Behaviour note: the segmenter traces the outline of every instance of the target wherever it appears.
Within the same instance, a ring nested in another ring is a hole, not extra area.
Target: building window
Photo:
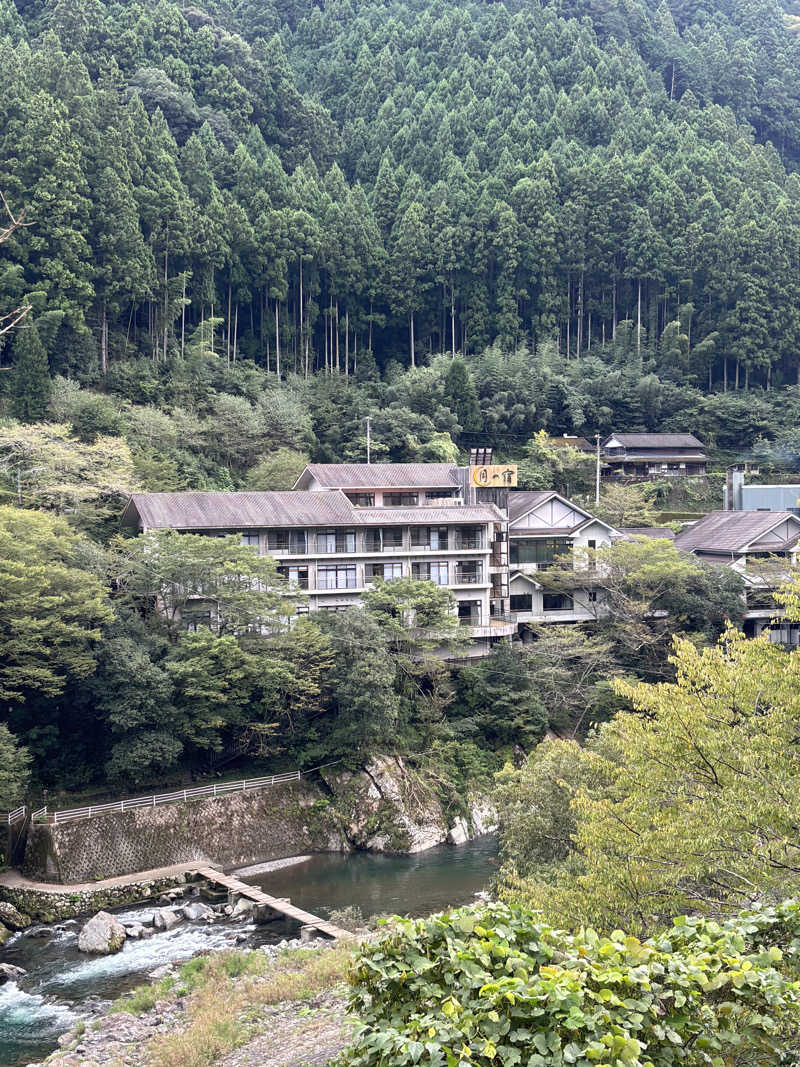
[[[373,507],[375,503],[375,499],[374,494],[364,493],[349,493],[345,494],[348,500],[353,504],[360,507]]]
[[[456,566],[456,584],[478,584],[482,582],[482,568],[479,561],[459,561]]]
[[[426,491],[425,496],[426,500],[447,499],[452,499],[453,495],[453,490],[447,489],[438,489]]]
[[[437,561],[430,563],[412,563],[412,577],[417,580],[426,581],[430,581],[439,586],[447,586],[449,583],[449,568],[446,562]]]
[[[364,551],[369,552],[395,551],[403,549],[403,532],[401,527],[369,530],[365,532]]]
[[[510,551],[511,564],[525,564],[529,563],[544,564],[551,564],[558,557],[566,555],[571,551],[571,542],[565,539],[557,538],[544,538],[540,539],[526,539],[512,540]]]
[[[357,582],[356,569],[355,565],[322,565],[317,568],[317,589],[330,589],[357,588]]]
[[[545,612],[552,611],[570,611],[574,609],[573,599],[570,595],[563,594],[543,593],[543,609]]]
[[[481,605],[480,601],[459,601],[457,610],[459,621],[462,625],[479,625],[481,618]]]
[[[365,577],[367,581],[378,577],[388,581],[396,580],[402,578],[402,563],[369,563],[365,565]]]
[[[260,546],[260,535],[257,533],[252,533],[246,532],[241,534],[241,541],[242,545],[259,550]]]
[[[418,493],[413,493],[385,492],[383,495],[383,501],[385,506],[393,507],[414,506],[418,505]]]
[[[474,549],[483,547],[482,530],[478,527],[462,527],[458,532],[456,538],[456,547],[460,549]]]
[[[309,571],[308,567],[290,567],[284,566],[278,568],[278,573],[293,586],[303,589],[309,589]]]
[[[306,536],[305,531],[271,530],[267,532],[267,553],[279,553],[304,554],[306,550]]]
[[[510,597],[510,607],[512,612],[523,612],[532,613],[532,594],[512,594]]]
[[[443,551],[448,549],[448,527],[417,527],[411,529],[411,540],[412,548],[422,548],[437,551]]]
[[[331,529],[318,531],[316,539],[318,552],[323,554],[344,553],[352,553],[356,551],[356,540],[355,531],[347,531]]]

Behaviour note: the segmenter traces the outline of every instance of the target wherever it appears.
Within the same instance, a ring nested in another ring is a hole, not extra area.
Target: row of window
[[[358,588],[357,567],[353,564],[317,565],[317,589]],[[449,564],[445,562],[427,562],[412,564],[412,578],[429,581],[439,586],[449,586]],[[365,581],[381,578],[388,581],[403,578],[402,563],[390,563],[371,563],[365,565]],[[280,566],[277,572],[294,586],[305,590],[309,589],[309,568],[300,566]],[[482,582],[482,568],[478,565],[469,564],[455,567],[455,584],[476,584]]]
[[[266,535],[267,552],[281,552],[295,554],[305,554],[312,550],[322,554],[334,554],[355,553],[357,549],[356,530],[327,529],[308,536],[305,531],[268,531]],[[483,544],[482,530],[477,527],[465,527],[456,533],[445,527],[413,527],[411,531],[411,547],[435,551],[447,550],[449,546],[459,549],[482,548]],[[364,531],[364,552],[381,552],[404,549],[403,528],[380,528]],[[241,534],[242,544],[258,550],[261,544],[260,533],[246,532]]]
[[[542,612],[561,611],[574,611],[574,600],[571,595],[560,593],[542,593]],[[510,599],[510,607],[512,612],[527,613],[533,613],[533,599],[532,594],[511,594]],[[591,590],[588,594],[588,602],[595,602],[597,594]]]
[[[390,507],[417,506],[419,502],[420,494],[412,492],[388,492],[384,491],[382,497],[384,506]],[[375,493],[346,493],[347,499],[356,506],[365,507],[375,507]],[[450,499],[459,494],[449,489],[427,490],[424,494],[424,499],[428,501],[440,499]]]

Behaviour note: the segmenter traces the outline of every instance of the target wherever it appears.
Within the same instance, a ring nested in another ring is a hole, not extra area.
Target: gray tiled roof
[[[679,534],[675,540],[675,546],[684,551],[697,551],[705,553],[737,553],[788,519],[797,521],[795,516],[787,512],[713,511],[695,524]]]
[[[511,490],[508,496],[509,519],[513,522],[533,508],[556,495],[554,491],[515,491]]]
[[[695,448],[704,449],[704,445],[693,434],[675,434],[641,433],[628,434],[624,433],[613,433],[605,440],[604,445],[612,439],[616,439],[622,445],[627,448],[667,449],[672,448]]]
[[[142,526],[151,529],[238,529],[254,527],[352,524],[354,508],[342,493],[286,491],[282,492],[190,492],[133,494],[121,519],[124,525],[137,525],[137,512]]]
[[[393,463],[359,464],[311,464],[307,466],[296,484],[308,484],[310,474],[323,488],[362,489],[445,488],[457,488],[460,484],[456,465],[440,463],[420,463],[398,464]]]
[[[477,524],[502,520],[502,515],[494,505],[402,508],[361,508],[353,506],[341,491],[319,492],[293,491],[280,492],[215,492],[139,493],[132,496],[123,514],[122,525],[159,529],[196,530],[320,526],[383,526],[403,524],[430,525]]]

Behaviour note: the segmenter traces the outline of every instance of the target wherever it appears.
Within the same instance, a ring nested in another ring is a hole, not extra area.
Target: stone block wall
[[[32,824],[26,847],[23,872],[32,879],[60,883],[88,882],[196,860],[208,861],[225,868],[283,858],[311,851],[347,851],[351,847],[340,827],[341,821],[318,789],[306,782],[291,782],[260,791],[97,816],[90,819],[54,825]]]

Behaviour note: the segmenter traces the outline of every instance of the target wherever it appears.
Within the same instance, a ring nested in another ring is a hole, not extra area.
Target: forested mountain
[[[0,289],[4,304],[29,303],[53,373],[96,382],[114,366],[141,357],[161,364],[198,349],[281,373],[373,374],[393,360],[412,366],[436,350],[478,354],[494,341],[507,350],[527,344],[532,372],[548,362],[591,356],[588,373],[602,379],[604,362],[633,367],[638,377],[708,388],[794,383],[800,373],[800,179],[800,18],[771,0],[576,3],[449,3],[444,0],[335,0],[323,6],[275,0],[185,6],[166,0],[127,3],[69,0],[47,3],[0,0],[0,188],[29,223],[0,248]],[[14,360],[8,337],[1,364]]]

